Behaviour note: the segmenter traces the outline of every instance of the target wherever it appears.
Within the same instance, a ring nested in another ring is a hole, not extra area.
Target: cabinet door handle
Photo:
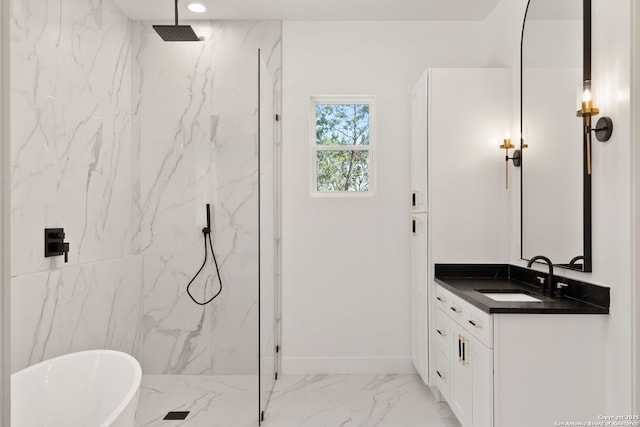
[[[446,334],[439,329],[436,329],[436,332],[441,336],[446,336]]]
[[[436,370],[437,375],[443,380],[447,380],[446,379],[441,373],[439,370]]]
[[[450,308],[453,312],[458,313],[460,312],[458,310],[455,306],[451,306]]]
[[[459,361],[462,361],[462,346],[461,337],[459,334],[458,339],[458,347],[459,357]]]
[[[412,218],[412,235],[415,236],[416,236],[416,219],[414,218]]]
[[[477,324],[474,320],[468,320],[469,323],[473,326],[477,328],[482,328],[482,326]]]
[[[462,364],[465,365],[466,363],[466,351],[465,344],[465,340],[463,337],[462,346]]]
[[[415,209],[417,205],[416,202],[416,191],[413,191],[412,194],[412,208]]]

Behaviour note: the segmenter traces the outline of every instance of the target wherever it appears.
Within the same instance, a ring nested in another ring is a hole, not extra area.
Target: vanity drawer
[[[448,401],[450,397],[449,392],[451,362],[441,351],[437,351],[436,358],[436,365],[434,378],[435,378],[437,387],[443,396],[444,399]]]
[[[446,290],[440,286],[436,286],[436,300],[437,306],[447,313],[450,317],[457,321],[460,321],[464,312],[463,304],[461,304],[465,302],[450,292]]]
[[[450,318],[459,324],[472,335],[489,348],[493,348],[493,318],[490,314],[483,311],[438,285],[436,288],[436,302],[438,307]],[[436,316],[436,325],[439,319]]]
[[[442,288],[440,285],[436,285],[435,300],[436,306],[444,310],[447,308],[447,302],[449,301],[450,297],[450,293]]]
[[[443,310],[439,309],[436,312],[435,326],[436,346],[437,349],[448,354],[450,350],[452,343],[451,321],[447,315]]]
[[[465,328],[469,332],[481,342],[489,348],[493,348],[493,316],[485,312],[470,304],[465,313],[465,321],[466,323]]]

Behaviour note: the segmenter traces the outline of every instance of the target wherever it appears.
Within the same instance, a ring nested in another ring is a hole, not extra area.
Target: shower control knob
[[[64,262],[67,263],[68,261],[68,254],[70,246],[68,242],[63,242],[66,235],[63,228],[47,228],[45,231],[44,251],[45,251],[44,257],[48,257],[64,255]]]

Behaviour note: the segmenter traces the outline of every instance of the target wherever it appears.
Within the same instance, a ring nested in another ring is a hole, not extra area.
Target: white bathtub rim
[[[68,359],[84,355],[88,356],[106,354],[116,355],[125,359],[133,365],[134,369],[134,376],[132,385],[108,417],[102,422],[101,426],[108,426],[116,420],[128,406],[138,392],[141,384],[142,374],[142,370],[139,362],[131,355],[121,351],[102,349],[89,350],[69,353],[45,360],[36,364],[27,367],[11,375],[11,380],[18,378],[23,374],[33,369],[34,370],[44,365],[50,364],[58,360]]]

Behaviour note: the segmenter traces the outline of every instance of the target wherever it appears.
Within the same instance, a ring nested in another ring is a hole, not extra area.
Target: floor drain
[[[172,411],[167,413],[163,420],[182,420],[186,419],[189,413],[189,411]]]

